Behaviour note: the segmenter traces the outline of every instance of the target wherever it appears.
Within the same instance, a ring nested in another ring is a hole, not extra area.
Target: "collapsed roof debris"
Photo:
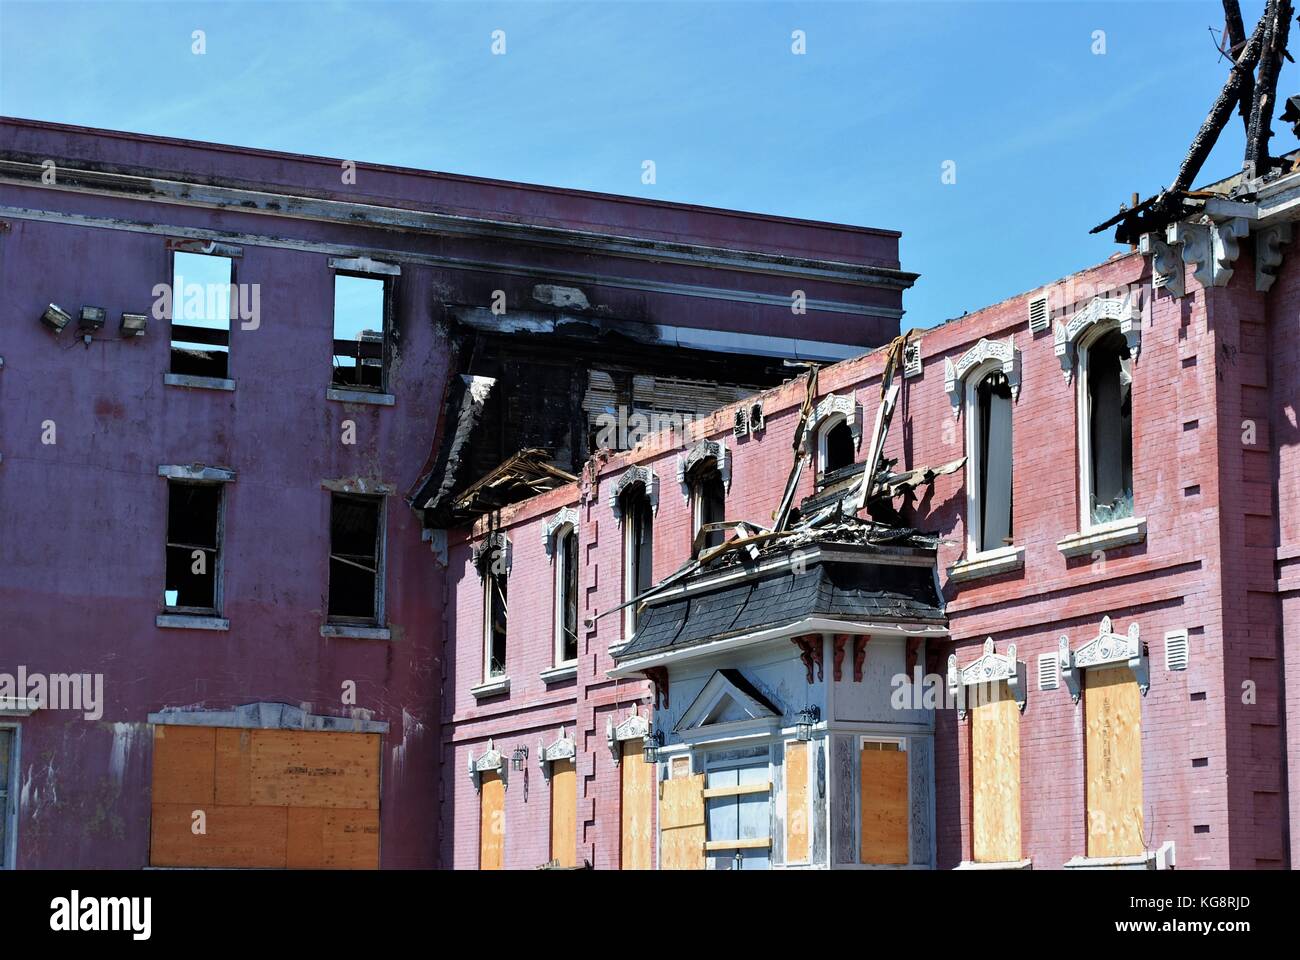
[[[640,605],[680,583],[704,573],[739,565],[754,565],[764,557],[832,544],[862,552],[894,553],[914,551],[933,554],[940,540],[934,535],[921,532],[905,525],[892,500],[913,495],[918,486],[931,484],[936,478],[955,472],[965,461],[965,457],[937,468],[925,467],[894,473],[895,460],[886,460],[882,454],[900,389],[894,375],[901,367],[905,347],[912,336],[912,331],[885,346],[885,363],[881,379],[881,398],[865,461],[838,472],[832,479],[836,485],[804,500],[799,509],[792,505],[805,460],[806,434],[817,394],[819,368],[810,365],[805,380],[805,396],[794,435],[792,468],[770,528],[754,522],[739,520],[705,525],[697,536],[698,547],[707,533],[721,529],[735,531],[735,537],[704,551],[654,586],[622,604],[599,613],[597,619],[633,605]],[[865,505],[870,514],[866,520],[858,515]],[[620,658],[633,650],[629,647]]]
[[[449,505],[456,516],[474,516],[498,510],[502,507],[576,481],[577,477],[549,464],[549,452],[538,447],[520,451],[455,496]]]
[[[1122,206],[1118,213],[1089,231],[1096,234],[1114,225],[1116,242],[1136,244],[1143,234],[1159,232],[1171,223],[1202,211],[1206,200],[1224,195],[1219,191],[1191,189],[1235,106],[1246,127],[1246,145],[1241,178],[1231,187],[1233,199],[1249,199],[1256,179],[1273,177],[1289,166],[1284,159],[1270,156],[1271,118],[1276,100],[1276,87],[1283,58],[1292,59],[1286,49],[1293,10],[1292,0],[1270,0],[1250,38],[1246,40],[1238,0],[1223,0],[1225,14],[1224,51],[1234,61],[1221,91],[1194,138],[1172,184],[1155,195],[1135,203],[1131,209]]]

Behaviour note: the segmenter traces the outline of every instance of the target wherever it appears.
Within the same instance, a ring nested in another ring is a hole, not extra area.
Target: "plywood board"
[[[908,789],[908,756],[906,752],[894,750],[860,750],[860,862],[866,864],[905,864],[909,862]]]
[[[215,791],[217,804],[229,806],[241,806],[252,805],[251,775],[252,759],[252,738],[255,731],[247,729],[219,728],[215,732]]]
[[[785,829],[785,862],[790,864],[805,863],[809,858],[808,778],[808,742],[793,741],[786,744],[784,769],[786,804]]]
[[[154,725],[152,799],[154,803],[178,803],[210,806],[214,804],[214,756],[215,730],[209,727]]]
[[[1133,856],[1144,852],[1141,743],[1141,696],[1135,677],[1128,667],[1085,670],[1084,706],[1086,730],[1087,826],[1087,855],[1091,857]]]
[[[279,805],[310,808],[335,807],[377,809],[379,804],[379,735],[271,730],[255,730],[252,737],[251,796],[254,805]]]
[[[152,806],[150,863],[155,866],[200,866],[234,868],[282,868],[286,866],[287,827],[288,809],[281,807],[226,807],[210,804],[203,808],[205,833],[194,833],[194,805],[189,803],[156,803]]]
[[[481,870],[499,870],[503,868],[505,820],[504,815],[504,786],[500,774],[495,772],[485,772],[480,775],[480,860],[479,865]]]
[[[665,781],[662,785],[659,810],[661,867],[669,870],[705,868],[704,847],[706,837],[704,792],[705,774]]]
[[[569,867],[576,866],[577,784],[575,760],[571,759],[553,761],[551,767],[551,834],[550,857],[561,866]]]
[[[623,741],[621,769],[621,869],[651,869],[653,865],[653,823],[652,812],[655,766],[644,763],[643,745],[641,740]]]
[[[379,869],[379,815],[378,810],[329,808],[288,808],[287,841],[287,867],[299,869]]]
[[[1005,862],[1021,860],[1019,708],[1003,680],[976,703],[971,712],[971,754],[973,858],[978,862]]]
[[[673,757],[670,764],[670,776],[673,780],[690,776],[690,758],[685,756]]]

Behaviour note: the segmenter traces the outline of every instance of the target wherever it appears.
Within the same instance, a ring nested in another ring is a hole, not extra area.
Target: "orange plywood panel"
[[[792,864],[805,863],[809,861],[808,771],[809,742],[793,741],[786,744],[784,768],[786,799],[785,838],[785,862]]]
[[[379,735],[278,730],[254,730],[252,734],[250,789],[253,805],[278,805],[309,808],[334,807],[377,809],[379,804]]]
[[[902,751],[865,749],[860,754],[861,862],[865,864],[905,864],[909,862],[909,850],[907,753]]]
[[[225,807],[211,804],[200,809],[189,803],[156,803],[152,806],[150,865],[176,867],[283,868],[286,864],[287,809],[274,807]],[[202,833],[195,833],[195,809],[203,810]]]
[[[291,868],[314,869],[379,869],[379,811],[366,809],[322,808],[288,808],[287,866]]]
[[[667,780],[662,783],[659,809],[661,832],[660,836],[661,868],[668,870],[705,868],[704,850],[706,836],[704,792],[705,774]]]
[[[215,732],[213,728],[158,724],[154,728],[152,801],[156,803],[170,803],[212,805],[214,801],[214,756]]]
[[[576,765],[573,759],[553,761],[551,772],[551,833],[550,858],[561,866],[569,867],[576,866],[577,788]]]
[[[503,868],[505,823],[504,814],[504,784],[498,772],[485,772],[480,775],[480,870],[499,870]]]
[[[653,807],[655,766],[645,763],[643,755],[643,741],[639,740],[623,741],[621,769],[621,869],[651,869],[653,865]]]
[[[1019,707],[1007,689],[1005,681],[1000,681],[992,693],[975,704],[971,713],[972,751],[971,771],[973,806],[973,857],[978,862],[1020,861],[1021,857],[1020,818],[1020,778]]]
[[[1091,857],[1135,856],[1144,851],[1141,741],[1141,696],[1135,676],[1128,667],[1085,670],[1084,706],[1086,730],[1087,826],[1087,854]]]
[[[227,806],[246,806],[252,804],[251,780],[252,738],[254,731],[247,729],[220,728],[215,731],[216,740],[215,779],[216,803]]]

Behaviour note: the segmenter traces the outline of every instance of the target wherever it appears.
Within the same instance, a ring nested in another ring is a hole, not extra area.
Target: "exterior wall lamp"
[[[511,759],[511,766],[514,771],[522,771],[525,767],[529,752],[527,746],[519,745],[514,750]]]
[[[808,706],[799,712],[796,718],[796,737],[799,742],[809,742],[812,738],[812,727],[820,721],[820,709],[816,706]]]
[[[656,730],[646,736],[644,740],[643,755],[644,762],[648,764],[658,764],[658,753],[664,742],[664,737],[661,731]]]

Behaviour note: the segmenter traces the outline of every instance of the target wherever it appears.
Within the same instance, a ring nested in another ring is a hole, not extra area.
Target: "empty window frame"
[[[387,374],[394,281],[394,277],[380,277],[337,271],[334,278],[334,295],[332,384],[337,387],[382,392],[387,390]]]
[[[856,450],[856,442],[850,425],[843,416],[837,416],[823,427],[820,433],[821,441],[819,445],[820,461],[820,468],[823,480],[835,472],[849,466],[855,462]]]
[[[1079,348],[1078,381],[1081,510],[1083,529],[1133,516],[1132,431],[1132,358],[1125,336],[1117,328],[1111,327],[1090,338]]]
[[[200,615],[218,616],[221,608],[222,548],[224,521],[223,484],[169,480],[166,544],[165,605],[169,612]]]
[[[382,497],[332,492],[330,508],[330,543],[327,621],[340,624],[382,625],[384,596],[384,505]]]
[[[699,544],[701,551],[719,545],[724,541],[725,531],[720,529],[707,532],[702,540],[698,537],[704,525],[720,523],[725,520],[725,484],[716,459],[710,457],[696,464],[687,476],[692,513],[692,546]]]
[[[232,298],[234,279],[234,261],[226,256],[174,251],[172,276],[170,373],[224,379],[230,376],[229,358]]]
[[[578,654],[578,611],[579,607],[578,552],[577,532],[572,525],[567,525],[556,533],[555,606],[555,627],[554,662],[556,666],[565,665],[576,662]]]
[[[1012,435],[1012,393],[1006,374],[999,368],[971,377],[967,384],[967,445],[970,468],[968,475],[968,552],[973,555],[1012,545],[1013,488]]]
[[[490,547],[482,559],[482,569],[484,625],[484,681],[506,676],[508,609],[508,574],[502,547]]]
[[[16,817],[17,790],[18,786],[17,751],[18,728],[14,726],[0,726],[0,869],[12,869],[14,865]]]
[[[653,585],[653,513],[651,501],[643,485],[638,483],[624,491],[620,500],[623,530],[623,601],[627,603],[647,590]],[[624,608],[623,639],[629,641],[637,628],[638,612],[635,603]]]

